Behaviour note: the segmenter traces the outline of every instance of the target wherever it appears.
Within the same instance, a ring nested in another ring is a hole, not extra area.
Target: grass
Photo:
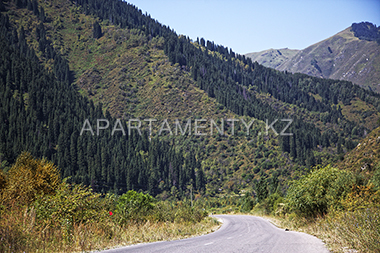
[[[274,68],[279,68],[281,65],[290,60],[300,51],[298,50],[294,50],[285,48],[283,49],[270,49],[259,52],[250,53],[246,54],[246,56],[252,58],[253,62],[256,61],[263,65],[267,67]]]
[[[279,227],[310,234],[315,236],[322,240],[331,251],[335,253],[354,252],[363,253],[380,252],[380,246],[379,242],[380,234],[380,210],[377,208],[365,208],[349,212],[334,212],[329,214],[324,217],[310,218],[303,218],[292,215],[288,215],[283,217],[263,215],[266,218]]]
[[[209,233],[214,231],[219,228],[219,223],[214,219],[209,217],[198,223],[158,222],[152,222],[148,221],[141,223],[133,223],[123,226],[115,224],[111,219],[86,223],[80,223],[64,226],[53,221],[48,223],[36,219],[36,214],[35,210],[28,207],[14,205],[6,211],[1,213],[0,226],[0,251],[5,253],[8,252],[71,252],[100,250],[139,243],[143,243],[166,240],[173,240],[191,237]]]

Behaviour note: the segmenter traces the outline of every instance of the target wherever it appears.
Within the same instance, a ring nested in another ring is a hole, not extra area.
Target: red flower
[[[113,215],[114,214],[110,211],[109,210],[109,215]]]

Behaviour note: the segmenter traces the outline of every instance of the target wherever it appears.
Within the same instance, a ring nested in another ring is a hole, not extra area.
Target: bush
[[[138,193],[135,191],[131,190],[126,193],[120,196],[117,202],[116,207],[116,211],[118,215],[119,219],[119,223],[125,223],[131,220],[139,221],[146,220],[146,216],[150,213],[147,213],[155,207],[154,202],[157,202],[153,197],[148,194]]]
[[[181,202],[165,201],[158,201],[153,208],[146,217],[147,220],[155,222],[169,222],[186,223],[191,222],[189,223],[194,223],[202,221],[208,214],[205,210],[198,206],[196,207],[191,207],[190,203],[179,201]]]
[[[253,209],[254,205],[254,201],[253,197],[249,194],[247,193],[243,199],[242,200],[241,209],[240,207],[240,212],[249,212]]]
[[[105,198],[101,198],[101,194],[97,193],[93,193],[91,187],[80,185],[68,185],[65,179],[59,186],[59,187],[54,195],[39,196],[36,200],[33,207],[35,208],[38,219],[48,221],[54,220],[60,224],[71,224],[83,222],[84,223],[94,222],[99,222],[109,216],[108,210],[112,204],[112,196],[107,194]]]
[[[204,224],[196,224],[204,219],[208,215],[201,207],[193,208],[186,202],[163,201],[157,202],[151,195],[130,191],[124,194],[117,199],[115,195],[94,193],[90,187],[76,184],[69,185],[66,180],[61,181],[56,167],[45,159],[39,160],[34,158],[28,153],[22,153],[9,172],[4,174],[0,168],[0,252],[36,252],[42,250],[48,252],[70,252],[89,251],[106,247],[127,241],[128,243],[142,241],[160,240],[166,236],[173,238],[177,234],[185,235],[196,233],[195,227],[205,231]],[[128,227],[124,226],[128,221]]]
[[[175,217],[174,221],[177,222],[181,223],[186,222],[194,223],[199,222],[204,219],[207,215],[208,214],[204,211],[200,209],[196,209],[192,207],[187,203],[186,203],[181,202],[177,207],[174,217]]]
[[[380,163],[377,167],[371,180],[373,183],[376,189],[380,190]]]
[[[2,179],[2,185],[3,189],[0,188],[0,202],[5,203],[11,201],[16,201],[19,203],[23,203],[27,204],[32,202],[38,195],[53,194],[56,190],[61,182],[58,168],[51,162],[44,159],[34,159],[31,154],[27,152],[23,152],[17,159],[16,162],[7,173],[6,177],[0,176]]]
[[[344,205],[345,210],[350,211],[372,207],[380,208],[380,190],[376,190],[371,182],[370,182],[366,185],[360,185],[362,186],[354,185],[351,190],[351,191],[342,201],[343,207]]]
[[[6,186],[6,178],[5,174],[4,174],[2,169],[0,169],[0,193]]]
[[[265,208],[266,206],[267,213],[275,213],[278,209],[282,207],[280,204],[283,203],[283,197],[277,192],[276,192],[272,194],[264,201]]]
[[[328,166],[315,170],[298,180],[291,182],[286,199],[288,207],[291,210],[302,216],[314,216],[326,214],[329,208],[336,209],[342,209],[341,201],[350,191],[354,183],[354,178],[350,172],[340,170],[329,165]]]

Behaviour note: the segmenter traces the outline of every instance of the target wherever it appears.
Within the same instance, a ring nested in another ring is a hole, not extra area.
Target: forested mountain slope
[[[33,123],[45,128],[47,135],[54,129],[57,138],[46,137],[46,142],[39,145],[12,141],[11,127],[5,130],[3,140],[14,152],[5,156],[10,161],[22,150],[31,148],[35,155],[42,156],[46,153],[36,151],[37,147],[43,150],[49,147],[51,154],[47,157],[57,163],[65,176],[73,176],[76,182],[94,183],[93,178],[102,183],[101,190],[119,189],[124,190],[130,188],[148,190],[154,195],[175,190],[185,191],[192,179],[193,188],[202,191],[206,180],[208,193],[214,194],[220,190],[238,190],[252,185],[261,176],[272,182],[279,178],[280,182],[297,175],[317,163],[326,162],[336,159],[336,155],[352,149],[365,133],[373,129],[379,116],[379,95],[348,82],[324,79],[273,70],[253,62],[244,56],[238,55],[228,48],[203,39],[192,41],[187,36],[178,36],[174,31],[143,14],[136,7],[117,0],[104,1],[25,1],[7,2],[0,7],[6,15],[3,19],[12,46],[18,50],[23,39],[35,52],[34,63],[38,62],[45,67],[37,72],[46,73],[66,84],[61,88],[55,88],[57,94],[70,94],[75,97],[67,102],[60,102],[60,96],[43,96],[43,102],[37,104],[35,111],[42,112],[42,118]],[[160,127],[160,120],[213,119],[220,125],[220,119],[243,118],[247,123],[255,119],[250,136],[246,137],[244,125],[237,123],[235,135],[231,134],[231,123],[225,123],[226,134],[207,136],[156,136],[150,141],[148,136],[119,138],[105,134],[104,140],[89,136],[77,137],[85,119],[90,118],[95,126],[96,117],[105,117],[111,122],[118,118],[126,121],[132,118],[156,118]],[[9,65],[4,62],[3,82],[13,97],[28,97],[34,94],[17,86],[19,76],[8,70]],[[75,100],[98,104],[95,114],[79,112],[86,109],[86,105],[78,105],[72,110],[77,116],[64,116],[58,109],[76,105]],[[288,131],[294,136],[279,137],[269,128],[270,135],[265,135],[265,121],[269,125],[278,119],[274,127],[279,134],[286,124],[279,119],[294,119]],[[39,97],[50,87],[43,87],[36,83],[34,88]],[[13,119],[9,110],[4,109],[3,121]],[[58,107],[51,107],[49,100],[58,99]],[[13,98],[4,102],[12,108]],[[62,122],[54,118],[51,114],[62,117]],[[35,129],[24,133],[34,135]],[[125,145],[126,140],[136,145]],[[79,93],[91,100],[82,98]],[[84,155],[78,154],[86,150]]]
[[[21,27],[19,34],[9,20],[8,16],[1,14],[0,19],[1,27],[0,38],[1,48],[0,91],[1,97],[0,118],[1,124],[0,139],[1,167],[6,170],[8,163],[13,163],[17,155],[26,150],[40,157],[44,156],[58,165],[63,177],[70,177],[70,182],[83,183],[91,186],[94,190],[102,192],[111,191],[117,193],[125,192],[130,189],[141,189],[155,195],[164,190],[170,191],[174,177],[179,192],[185,191],[188,185],[193,184],[195,189],[202,191],[205,187],[203,175],[194,153],[184,156],[181,151],[176,151],[170,143],[156,139],[149,140],[146,130],[141,136],[136,133],[124,136],[118,131],[113,135],[109,132],[102,132],[98,135],[80,134],[85,119],[97,119],[114,120],[106,110],[104,114],[100,105],[94,106],[93,102],[79,94],[76,88],[70,81],[70,72],[66,61],[59,52],[54,49],[43,34],[43,25],[39,24],[39,49],[46,49],[39,51],[37,55],[43,54],[48,60],[53,62],[48,69],[41,65],[35,51],[27,46],[25,31]],[[161,188],[157,185],[162,181]],[[46,44],[40,43],[45,40]]]

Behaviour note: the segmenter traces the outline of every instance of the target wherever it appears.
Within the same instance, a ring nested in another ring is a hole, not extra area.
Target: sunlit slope
[[[318,77],[344,80],[349,81],[378,92],[380,91],[380,45],[375,41],[360,40],[359,38],[355,37],[351,27],[350,27],[333,36],[322,41],[314,44],[285,58],[287,50],[281,55],[275,50],[269,50],[258,53],[247,54],[247,56],[267,66],[283,71],[288,71],[294,73],[302,73]],[[282,52],[281,48],[279,51]]]

